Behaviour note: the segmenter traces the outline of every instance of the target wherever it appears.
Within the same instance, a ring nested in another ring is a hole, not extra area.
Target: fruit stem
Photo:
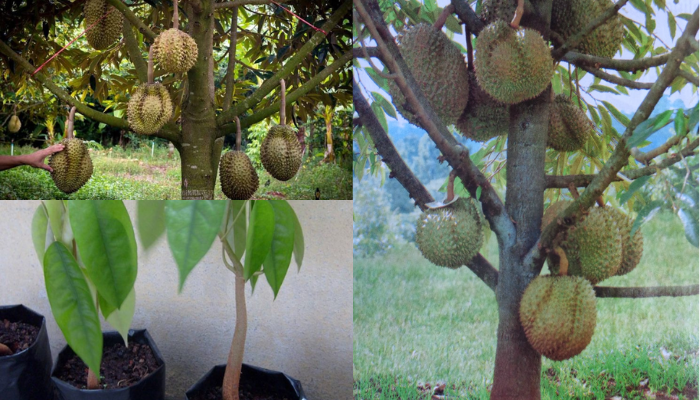
[[[596,200],[597,203],[599,207],[603,208],[605,207],[605,203],[602,196],[599,196]]]
[[[236,151],[240,151],[241,149],[241,132],[240,121],[238,117],[236,115],[235,120],[237,129],[236,142]]]
[[[564,251],[561,247],[557,247],[554,249],[554,253],[559,257],[559,275],[562,276],[567,276],[568,274],[568,259],[565,252]]]
[[[456,175],[456,171],[452,170],[449,175],[449,178],[447,188],[447,195],[444,201],[444,203],[448,203],[454,199],[454,182]]]
[[[173,9],[174,7],[173,14],[173,19],[172,17],[173,27],[175,29],[179,29],[179,25],[178,6],[178,0],[174,0],[173,3]]]
[[[472,36],[470,31],[468,27],[465,27],[466,34],[467,54],[467,61],[468,59],[467,67],[469,71],[474,71],[473,50],[472,40]]]
[[[4,356],[11,355],[13,354],[12,350],[7,346],[2,343],[0,343],[0,356]]]
[[[280,125],[285,125],[286,123],[286,88],[284,79],[281,79],[280,81],[281,91],[281,95],[280,93],[281,98],[280,113]]]
[[[76,110],[76,108],[77,107],[73,106],[70,111],[68,118],[67,125],[67,129],[66,138],[71,139],[75,138],[74,137],[73,133],[74,129],[74,117]]]
[[[153,84],[154,80],[154,75],[153,54],[153,46],[149,47],[148,64],[148,84]]]
[[[438,30],[441,30],[450,14],[454,13],[454,7],[451,3],[444,8],[439,16],[435,22],[433,26]]]
[[[511,28],[518,29],[519,27],[520,21],[524,13],[524,0],[518,0],[517,8],[516,9],[515,14],[510,24]]]

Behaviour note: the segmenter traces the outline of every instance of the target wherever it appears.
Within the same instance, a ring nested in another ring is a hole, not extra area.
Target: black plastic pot
[[[68,345],[60,352],[51,377],[55,385],[57,394],[57,400],[164,400],[165,392],[165,364],[161,354],[148,332],[144,330],[130,330],[128,336],[129,343],[147,344],[151,349],[160,366],[152,373],[137,383],[129,387],[114,389],[95,390],[79,389],[59,379],[55,375],[58,367],[76,354]],[[123,343],[123,340],[118,332],[103,332],[105,347],[118,343]]]
[[[255,385],[274,386],[284,391],[287,399],[292,400],[308,400],[303,391],[300,381],[290,377],[284,373],[280,372],[243,364],[241,375],[241,384],[244,382],[254,381]],[[218,365],[208,372],[186,392],[186,400],[194,400],[199,394],[204,392],[211,387],[221,386],[225,372],[226,365]]]
[[[43,316],[22,305],[13,305],[11,306],[0,306],[0,320],[6,319],[15,322],[19,321],[40,327],[39,333],[35,342],[27,349],[9,356],[0,357],[0,400],[18,400],[53,399],[52,386],[50,377],[51,367],[51,355],[45,320]]]

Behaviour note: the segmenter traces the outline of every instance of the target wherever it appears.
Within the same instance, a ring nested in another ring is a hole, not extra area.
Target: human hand
[[[49,147],[24,156],[24,164],[29,165],[36,168],[41,168],[46,170],[50,172],[53,172],[52,168],[48,165],[44,163],[44,159],[48,156],[63,150],[65,146],[62,144],[56,144]]]

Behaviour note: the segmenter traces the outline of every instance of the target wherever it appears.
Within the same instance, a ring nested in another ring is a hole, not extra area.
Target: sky
[[[646,95],[647,90],[628,89],[630,96],[609,93],[593,92],[592,95],[598,100],[605,100],[616,106],[622,112],[628,114],[634,113]],[[682,33],[686,23],[684,19],[676,18],[677,26],[675,40],[671,38],[671,34],[665,14],[658,13],[656,17],[656,26],[654,33],[667,45],[672,48]],[[685,13],[692,14],[698,6],[698,0],[666,0],[667,5],[674,15]],[[672,104],[680,99],[687,108],[694,106],[698,101],[698,92],[694,93],[688,84],[684,89],[671,95],[669,99]],[[366,90],[384,93],[369,77],[364,70],[358,71],[355,67],[354,75],[361,83],[363,92],[367,95]],[[644,22],[645,18],[644,14],[635,9],[629,3],[620,10],[622,15],[639,22]],[[393,126],[403,128],[410,124],[397,113],[399,119],[394,122],[392,117],[387,116],[391,131]],[[654,82],[657,76],[654,68],[650,69],[641,77],[640,82]],[[622,55],[618,53],[614,58],[630,59],[634,56],[624,48]],[[592,83],[593,79],[589,74],[579,82],[583,86],[587,86]],[[441,8],[449,4],[451,0],[437,0]],[[455,35],[455,40],[461,43],[465,41],[463,35]],[[368,63],[363,59],[358,59],[362,67],[369,67]],[[586,94],[582,94],[583,98],[589,103],[593,101],[591,97]],[[375,65],[381,68],[381,63],[374,58]],[[366,41],[364,45],[373,46],[374,42]],[[672,89],[668,88],[665,93],[669,94]],[[615,70],[609,70],[613,75]],[[390,100],[390,96],[386,94],[387,99]],[[657,46],[662,45],[657,41]],[[568,65],[562,61],[562,65]],[[610,86],[614,85],[606,83]]]

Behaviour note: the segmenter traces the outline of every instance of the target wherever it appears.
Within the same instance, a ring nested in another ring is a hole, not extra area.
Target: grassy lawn
[[[494,293],[465,267],[455,271],[431,265],[412,245],[373,258],[355,259],[354,266],[354,373],[356,399],[430,399],[433,385],[445,382],[447,398],[488,399],[492,378],[496,348],[497,306]],[[653,393],[657,399],[682,399],[697,398],[698,378],[698,335],[699,323],[698,296],[673,298],[625,299],[597,299],[597,327],[591,343],[580,355],[558,363],[543,357],[542,378],[542,399],[611,399],[635,399]],[[658,215],[643,227],[645,249],[641,264],[629,275],[607,279],[602,286],[646,286],[698,284],[698,250],[687,242],[678,217],[668,213]],[[492,235],[482,252],[494,266],[498,265],[496,238]]]
[[[25,166],[0,172],[0,199],[179,199],[181,182],[180,159],[176,151],[170,159],[166,147],[157,147],[152,158],[150,148],[129,149],[125,150],[118,146],[103,150],[90,150],[94,168],[93,176],[80,190],[68,196],[57,189],[48,172]],[[318,160],[308,158],[295,178],[286,182],[276,180],[263,170],[258,171],[260,186],[254,197],[260,199],[314,199],[316,187],[320,189],[322,199],[352,199],[352,177],[350,172],[336,165],[318,165]],[[30,147],[15,147],[14,155],[25,154],[37,150]],[[215,199],[225,199],[217,178],[215,193]],[[10,155],[10,146],[0,146],[0,155]]]

